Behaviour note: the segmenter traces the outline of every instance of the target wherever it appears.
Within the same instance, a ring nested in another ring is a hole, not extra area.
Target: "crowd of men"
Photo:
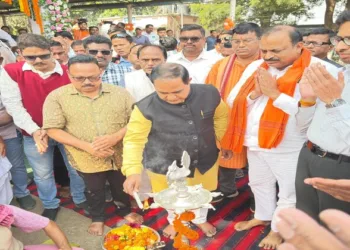
[[[77,206],[93,217],[88,231],[93,235],[102,235],[105,217],[105,201],[113,201],[118,215],[133,223],[143,223],[142,215],[132,212],[131,196],[135,193],[158,192],[167,188],[166,173],[172,162],[180,159],[184,150],[191,156],[189,185],[202,184],[205,189],[223,193],[212,204],[239,196],[235,182],[238,171],[249,165],[249,183],[251,190],[253,219],[239,222],[234,226],[237,231],[249,230],[254,227],[271,224],[271,231],[259,245],[265,249],[276,249],[285,240],[281,248],[290,249],[292,243],[300,249],[307,245],[314,250],[318,243],[307,240],[320,230],[316,222],[312,231],[299,231],[303,221],[290,218],[303,216],[308,220],[320,221],[319,213],[331,208],[350,213],[350,78],[350,11],[344,11],[337,19],[338,33],[323,28],[311,30],[305,35],[292,26],[277,26],[264,30],[254,23],[239,23],[233,30],[217,35],[215,30],[206,38],[204,29],[198,24],[184,25],[177,41],[173,31],[160,27],[155,35],[153,25],[135,29],[135,36],[125,30],[125,23],[111,24],[107,35],[99,34],[100,26],[88,27],[85,19],[78,20],[79,28],[72,33],[65,31],[57,32],[51,41],[40,35],[22,34],[17,39],[17,49],[1,41],[0,110],[0,144],[1,164],[12,168],[0,168],[0,175],[5,181],[1,191],[1,203],[9,203],[13,196],[8,182],[12,174],[13,194],[22,209],[31,210],[37,205],[27,189],[26,157],[32,168],[40,199],[44,207],[43,216],[55,221],[60,206],[54,171],[54,155],[60,155],[69,181],[65,190]],[[207,221],[208,208],[195,210],[196,217],[192,222],[208,237],[215,237],[216,228]],[[176,233],[173,225],[174,213],[168,210],[168,224],[162,235],[173,239]],[[340,58],[339,62],[332,61],[328,56],[334,50]],[[332,237],[342,239],[324,232],[324,241]]]

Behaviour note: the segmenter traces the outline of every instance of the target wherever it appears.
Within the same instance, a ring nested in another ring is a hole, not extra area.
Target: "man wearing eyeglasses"
[[[79,207],[87,209],[87,205],[84,193],[84,183],[82,179],[70,165],[62,144],[48,138],[45,131],[41,128],[43,123],[42,110],[43,104],[47,95],[52,91],[70,82],[67,72],[66,66],[59,64],[52,56],[50,49],[50,42],[40,35],[28,34],[20,36],[19,47],[24,58],[25,62],[6,65],[1,73],[0,90],[3,102],[8,112],[13,118],[15,125],[22,129],[24,151],[34,173],[34,179],[38,189],[39,197],[43,203],[44,207],[43,216],[47,217],[52,220],[55,220],[59,209],[60,200],[56,198],[57,191],[53,173],[53,151],[55,146],[58,146],[65,161],[66,166],[69,172],[71,188],[74,203]]]
[[[230,149],[236,153],[242,153],[247,147],[247,156],[249,164],[249,184],[253,192],[255,200],[255,213],[253,219],[237,223],[234,228],[238,231],[249,230],[254,227],[271,223],[271,232],[260,242],[259,247],[267,249],[276,249],[282,240],[276,225],[279,211],[284,208],[295,207],[296,202],[295,177],[300,150],[306,139],[306,131],[298,129],[296,118],[300,97],[299,82],[305,71],[311,64],[321,63],[336,76],[338,69],[334,66],[318,58],[311,56],[311,52],[303,47],[302,35],[292,26],[275,26],[265,31],[260,41],[261,60],[254,61],[246,68],[238,82],[231,91],[227,100],[232,108],[229,126],[225,136],[221,143],[223,149]],[[301,100],[300,105],[312,105],[309,101]],[[278,202],[276,198],[276,183],[278,183]]]
[[[205,35],[205,31],[202,26],[195,24],[189,24],[184,26],[181,30],[180,35],[180,45],[183,49],[181,52],[170,57],[167,62],[177,63],[183,65],[189,72],[192,79],[190,83],[196,83],[203,84],[208,74],[212,67],[220,58],[216,56],[211,56],[204,48],[206,41]]]
[[[296,180],[297,208],[302,210],[319,222],[319,213],[327,209],[337,209],[350,214],[349,196],[346,197],[350,189],[350,146],[349,142],[350,130],[350,66],[350,11],[347,10],[340,14],[335,22],[339,28],[337,35],[332,37],[331,40],[336,52],[345,65],[341,72],[336,76],[332,76],[320,65],[311,66],[301,81],[300,85],[302,99],[312,105],[301,105],[297,117],[298,124],[300,130],[307,130],[307,142],[301,150],[298,164]]]
[[[342,67],[341,65],[333,61],[328,58],[328,53],[332,51],[333,50],[333,46],[330,41],[331,37],[335,36],[335,33],[331,30],[324,28],[316,28],[318,29],[313,29],[309,32],[307,37],[305,41],[304,42],[305,47],[311,51],[312,55],[321,59],[336,66],[337,67]]]
[[[90,36],[84,40],[84,47],[87,53],[88,54],[96,58],[98,62],[100,67],[104,70],[102,77],[103,82],[115,85],[124,87],[124,74],[131,71],[130,68],[119,65],[112,62],[112,42],[108,38],[98,35],[100,36]]]
[[[65,86],[52,92],[46,99],[43,110],[44,126],[49,136],[65,145],[69,158],[73,166],[83,178],[87,188],[87,198],[92,218],[92,222],[88,230],[90,234],[98,236],[103,234],[105,215],[105,184],[108,179],[114,200],[120,201],[116,211],[118,215],[133,223],[142,223],[144,219],[139,215],[131,212],[129,196],[123,192],[123,183],[125,178],[121,172],[122,160],[123,138],[126,132],[126,128],[132,109],[133,99],[129,93],[123,88],[104,83],[101,79],[102,70],[96,59],[88,55],[79,55],[69,60],[68,66],[71,84]]]
[[[250,63],[258,59],[260,55],[259,45],[259,41],[262,32],[259,26],[254,23],[243,23],[236,25],[233,36],[230,42],[233,48],[237,53],[219,61],[214,65],[207,78],[205,83],[215,86],[220,92],[222,98],[227,104],[227,99],[231,91],[235,86]],[[230,159],[220,159],[219,180],[220,185],[219,190],[225,196],[220,196],[213,199],[214,202],[218,202],[225,198],[233,198],[238,196],[237,186],[236,188],[235,178],[237,170],[244,168],[247,164],[247,158],[246,147],[241,153],[236,153],[235,156]]]

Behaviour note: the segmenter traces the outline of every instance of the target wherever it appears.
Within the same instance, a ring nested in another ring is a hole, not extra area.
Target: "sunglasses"
[[[182,42],[188,42],[189,40],[193,42],[193,43],[200,42],[198,41],[202,38],[200,37],[181,37],[178,39]]]
[[[87,79],[91,82],[96,82],[100,80],[101,79],[101,75],[96,76],[84,77],[77,77],[70,75],[71,78],[75,81],[81,83],[85,82],[86,78]]]
[[[113,50],[88,50],[88,53],[91,55],[96,56],[100,51],[102,55],[107,56],[111,55],[112,51]]]
[[[38,57],[41,60],[47,60],[51,58],[51,54],[43,54],[45,55],[41,55],[25,56],[24,55],[22,56],[26,59],[24,60],[31,61],[35,61]]]
[[[348,46],[350,46],[350,38],[348,37],[342,38],[344,37],[337,36],[333,36],[335,37],[331,37],[330,40],[332,45],[335,46],[340,42],[342,41]]]

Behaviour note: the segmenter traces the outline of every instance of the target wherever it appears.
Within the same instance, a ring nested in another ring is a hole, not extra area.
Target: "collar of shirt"
[[[69,90],[69,94],[72,95],[79,95],[84,97],[84,95],[75,88],[73,84],[71,84],[71,88]],[[101,86],[100,91],[98,96],[99,96],[103,93],[110,93],[110,91],[107,85],[105,84],[101,84]]]
[[[127,60],[122,57],[120,59],[119,65],[122,66],[130,68],[133,66],[131,62]]]
[[[31,71],[38,74],[41,78],[45,79],[51,76],[52,74],[57,73],[61,75],[62,76],[64,72],[61,66],[58,62],[59,61],[55,60],[55,67],[52,71],[46,72],[45,73],[37,70],[34,67],[27,63],[24,63],[23,68],[22,66],[22,71]]]
[[[191,62],[193,62],[201,59],[205,60],[209,60],[210,58],[210,54],[208,54],[204,49],[199,56]],[[180,53],[173,55],[173,57],[174,57],[178,60],[185,60],[189,62],[190,62],[184,55],[182,50]]]

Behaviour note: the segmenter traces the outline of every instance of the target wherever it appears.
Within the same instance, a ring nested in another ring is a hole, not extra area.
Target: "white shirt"
[[[345,85],[342,93],[342,97],[347,103],[337,107],[327,109],[322,101],[318,100],[317,104],[311,107],[305,108],[299,108],[299,112],[296,116],[298,124],[298,128],[303,131],[307,130],[307,136],[310,141],[322,148],[322,149],[332,153],[350,156],[350,65],[348,65],[342,69],[345,79]]]
[[[300,99],[299,85],[297,85],[293,97],[287,95],[282,93],[273,103],[275,107],[280,109],[289,115],[288,122],[284,133],[284,137],[278,146],[278,147],[270,149],[264,149],[259,147],[258,136],[260,120],[269,99],[269,97],[263,95],[252,101],[248,95],[247,100],[248,112],[246,132],[245,134],[244,145],[248,147],[250,150],[270,152],[272,153],[293,152],[300,151],[302,144],[307,140],[306,131],[299,130],[297,124],[296,115],[298,112],[298,103]],[[258,68],[263,63],[262,59],[253,62],[249,65],[236,85],[232,90],[228,98],[228,103],[231,107],[235,98],[246,81]],[[337,73],[338,69],[334,66],[318,58],[312,57],[310,64],[319,62],[326,66],[327,70],[334,75]],[[283,70],[279,70],[269,66],[268,72],[277,77],[277,79],[283,76],[290,67]]]
[[[142,31],[142,35],[146,36],[146,38],[147,36],[151,44],[158,45],[159,45],[159,36],[156,34],[152,32],[153,33],[148,34],[148,33],[144,31],[143,33]]]
[[[147,76],[145,72],[141,69],[142,70],[138,70],[131,72],[125,74],[125,87],[134,98],[136,102],[140,101],[142,99],[147,96],[151,94],[155,91],[154,85],[153,84]]]
[[[33,134],[37,130],[41,128],[33,121],[31,116],[23,106],[20,89],[19,88],[18,83],[13,80],[3,68],[0,75],[0,88],[1,98],[3,103],[7,110],[8,114],[12,116],[14,121],[15,125],[24,130],[29,134]],[[57,74],[63,75],[63,70],[60,64],[56,60],[56,65],[53,71],[45,73],[40,72],[36,70],[31,66],[25,62],[22,68],[23,71],[30,70],[38,74],[41,78],[46,79],[54,73],[59,73]]]
[[[177,63],[183,65],[189,72],[189,74],[192,79],[191,83],[197,83],[201,84],[205,83],[205,81],[211,69],[215,63],[219,60],[221,60],[217,57],[213,56],[206,51],[203,50],[202,52],[195,60],[191,61],[185,58],[183,52],[174,55],[169,58],[168,58],[167,62],[173,63]]]
[[[209,57],[216,58],[218,59],[216,59],[217,61],[222,59],[224,58],[221,53],[218,52],[216,48],[213,49],[209,51],[206,52],[211,56]]]
[[[17,42],[6,32],[0,29],[0,38],[3,39],[7,40],[10,46],[12,47],[17,46]]]

